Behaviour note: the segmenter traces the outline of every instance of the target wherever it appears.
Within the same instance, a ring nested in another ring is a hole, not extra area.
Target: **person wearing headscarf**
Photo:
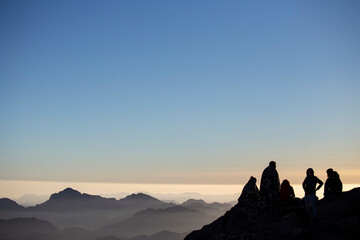
[[[286,203],[288,202],[295,197],[295,194],[293,188],[290,184],[290,183],[286,178],[282,183],[280,187],[280,201],[284,203]]]

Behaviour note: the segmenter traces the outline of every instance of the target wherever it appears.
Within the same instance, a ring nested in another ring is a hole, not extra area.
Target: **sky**
[[[338,171],[344,183],[360,184],[360,14],[360,1],[228,1],[48,1],[18,1],[2,0],[0,7],[0,181],[18,181],[153,184],[195,184],[232,185],[245,184],[251,175],[259,178],[270,160],[276,161],[280,179],[288,178],[291,183],[298,184],[304,179],[306,168],[313,167],[316,175],[326,180],[326,168],[331,167]]]

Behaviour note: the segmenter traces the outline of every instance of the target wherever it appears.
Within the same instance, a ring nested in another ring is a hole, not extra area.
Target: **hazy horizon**
[[[0,180],[0,198],[9,198],[16,201],[28,194],[34,194],[35,196],[28,196],[28,199],[32,199],[33,205],[25,200],[17,203],[30,206],[47,201],[51,194],[61,191],[69,187],[82,193],[86,193],[94,195],[99,195],[103,197],[120,199],[134,193],[145,193],[161,200],[174,201],[181,203],[189,199],[201,199],[209,203],[214,202],[221,202],[221,203],[237,201],[243,188],[244,184],[236,185],[186,184],[134,184],[108,183],[52,182],[46,182],[8,181]],[[301,184],[293,184],[296,197],[302,198],[304,194]],[[347,191],[360,186],[360,184],[348,184],[344,183],[343,191]],[[323,188],[316,192],[319,198],[323,198]]]

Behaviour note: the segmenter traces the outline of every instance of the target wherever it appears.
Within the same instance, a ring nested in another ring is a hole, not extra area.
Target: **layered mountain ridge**
[[[155,239],[178,240],[182,239],[191,231],[213,221],[226,211],[221,212],[221,207],[228,207],[228,204],[215,203],[220,207],[216,209],[212,207],[214,203],[209,204],[201,200],[189,200],[181,204],[167,203],[143,193],[135,193],[118,200],[114,198],[105,198],[101,196],[82,193],[71,188],[67,188],[63,190],[53,194],[44,202],[35,206],[26,208],[9,199],[0,199],[0,218],[4,219],[3,226],[10,223],[6,221],[18,222],[20,224],[12,229],[20,229],[13,232],[4,229],[0,230],[0,239],[17,239],[21,240],[28,239],[34,240],[18,233],[25,226],[20,222],[27,221],[34,223],[38,220],[50,223],[56,229],[47,230],[42,233],[35,224],[34,231],[26,230],[30,235],[34,234],[40,236],[44,236],[44,239],[81,239],[94,240],[95,238],[104,239],[143,239],[150,240]],[[8,237],[1,237],[5,232]]]

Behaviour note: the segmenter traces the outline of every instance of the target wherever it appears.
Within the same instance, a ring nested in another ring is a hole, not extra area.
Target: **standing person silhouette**
[[[269,166],[266,168],[264,170],[261,177],[260,190],[260,202],[259,200],[260,207],[263,211],[267,212],[268,216],[269,216],[275,219],[278,215],[279,206],[280,198],[280,182],[278,173],[276,169],[276,162],[272,161],[270,161]]]
[[[303,188],[305,192],[305,204],[308,215],[311,217],[316,221],[317,221],[317,214],[316,203],[318,198],[316,196],[316,191],[320,189],[322,187],[323,183],[318,177],[314,176],[314,171],[312,168],[308,168],[306,172],[307,175],[302,184]],[[319,184],[318,185],[318,186],[315,185]]]

